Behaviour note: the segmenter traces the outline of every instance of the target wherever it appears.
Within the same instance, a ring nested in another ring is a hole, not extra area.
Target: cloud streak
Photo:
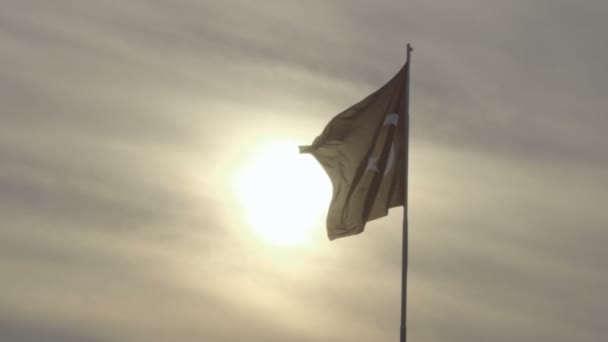
[[[0,13],[0,161],[0,277],[0,339],[20,341],[146,341],[150,340],[211,341],[385,341],[397,338],[400,258],[399,210],[371,224],[362,236],[329,244],[320,232],[314,248],[281,250],[262,245],[244,226],[230,193],[231,176],[262,136],[288,136],[307,144],[331,116],[380,86],[403,62],[406,41],[414,42],[412,103],[410,335],[413,340],[596,341],[605,336],[606,238],[606,160],[604,80],[606,76],[605,3],[587,0],[582,7],[565,1],[459,2],[400,2],[328,1],[204,2],[185,1],[78,2],[4,1]]]

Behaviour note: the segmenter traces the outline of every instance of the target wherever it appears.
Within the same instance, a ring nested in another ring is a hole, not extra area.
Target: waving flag
[[[407,132],[406,102],[408,63],[387,83],[378,90],[359,102],[333,118],[311,145],[299,147],[302,153],[310,153],[318,160],[330,178],[333,186],[333,194],[327,217],[327,227],[328,235],[331,240],[338,238],[361,233],[364,229],[366,222],[387,215],[390,208],[404,205],[406,188],[404,175],[407,149],[407,138],[403,132]]]

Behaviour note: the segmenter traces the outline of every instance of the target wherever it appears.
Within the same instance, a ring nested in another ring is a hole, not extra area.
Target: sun
[[[312,237],[315,229],[322,229],[323,216],[331,198],[331,184],[321,165],[309,154],[299,154],[297,144],[285,141],[273,141],[259,146],[257,150],[237,174],[233,186],[243,211],[244,218],[259,238],[276,245],[285,246],[302,245],[308,243]]]

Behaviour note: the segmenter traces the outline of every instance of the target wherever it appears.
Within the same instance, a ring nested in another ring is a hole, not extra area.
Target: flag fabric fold
[[[333,188],[333,193],[327,216],[327,232],[330,240],[361,233],[364,229],[366,222],[387,215],[390,208],[404,205],[405,192],[404,173],[408,141],[404,134],[404,129],[408,123],[405,110],[405,98],[408,67],[407,62],[403,67],[390,81],[358,103],[334,117],[310,146],[300,146],[300,153],[311,153],[322,166],[330,178]]]

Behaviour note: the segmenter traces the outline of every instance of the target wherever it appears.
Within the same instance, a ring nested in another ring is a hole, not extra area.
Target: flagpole
[[[401,315],[400,342],[406,342],[407,338],[407,331],[406,327],[407,319],[407,287],[408,265],[408,168],[409,146],[409,101],[411,53],[414,50],[408,42],[407,47],[407,65],[405,85],[404,106],[404,112],[405,120],[403,120],[404,140],[404,154],[405,152],[404,161],[404,209],[402,243],[402,271],[401,294]]]

